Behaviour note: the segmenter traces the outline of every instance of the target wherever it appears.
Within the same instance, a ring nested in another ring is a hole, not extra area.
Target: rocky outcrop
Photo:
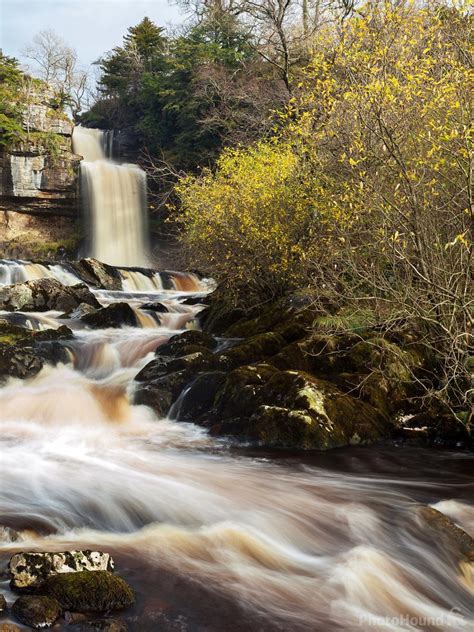
[[[28,251],[29,242],[42,241],[56,241],[50,237],[51,229],[46,225],[52,221],[44,219],[32,228],[23,221],[22,237],[18,235],[19,227],[15,217],[17,213],[39,216],[54,216],[68,219],[63,222],[63,229],[57,236],[61,242],[73,238],[76,232],[75,221],[78,216],[78,176],[81,157],[74,154],[72,150],[72,136],[73,124],[64,113],[54,104],[54,92],[43,83],[38,82],[29,92],[22,96],[24,137],[13,146],[0,152],[0,212],[3,216],[3,228],[0,240],[0,250],[5,257],[12,253],[20,255]],[[43,222],[45,227],[42,233]]]
[[[72,334],[71,330],[64,326],[58,328],[41,331],[35,331],[28,328],[12,324],[4,319],[0,319],[0,382],[9,377],[24,379],[34,376],[40,371],[45,363],[54,365],[60,362],[66,363],[71,359],[63,342],[71,338]]]
[[[83,303],[99,309],[101,306],[85,284],[78,284],[74,286],[65,286],[55,279],[49,278],[43,278],[12,285],[0,287],[0,310],[11,311],[40,311],[57,310],[65,312],[71,311]]]
[[[109,571],[114,569],[114,563],[112,557],[107,553],[96,551],[72,551],[50,553],[46,552],[36,553],[18,553],[12,556],[9,563],[9,568],[11,587],[16,590],[31,590],[40,587],[50,577],[57,574],[90,571]]]

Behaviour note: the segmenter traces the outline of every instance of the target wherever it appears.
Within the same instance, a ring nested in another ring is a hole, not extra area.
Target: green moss
[[[42,592],[55,599],[65,608],[80,612],[102,612],[123,609],[133,604],[135,600],[133,591],[122,578],[107,571],[84,571],[76,573],[62,573],[48,578],[42,588]]]

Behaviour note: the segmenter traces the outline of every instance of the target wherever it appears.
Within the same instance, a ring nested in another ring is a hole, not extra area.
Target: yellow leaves
[[[447,250],[458,244],[461,244],[467,248],[469,247],[469,244],[466,238],[467,232],[468,231],[466,231],[462,233],[457,235],[456,236],[452,241],[446,244],[445,245],[445,250]]]

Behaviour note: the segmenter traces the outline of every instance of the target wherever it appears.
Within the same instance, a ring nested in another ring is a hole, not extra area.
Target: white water
[[[73,133],[73,151],[84,158],[81,164],[81,192],[91,224],[91,243],[89,255],[109,264],[120,266],[137,266],[146,265],[149,257],[149,250],[146,223],[146,173],[135,164],[118,164],[106,156],[107,137],[102,130],[84,128],[77,126]]]
[[[199,307],[178,303],[188,285],[188,295],[206,291],[194,277],[178,276],[170,292],[146,281],[125,275],[128,283],[138,284],[139,292],[95,292],[104,305],[126,296],[136,311],[146,302],[163,302],[173,309],[162,324],[143,319],[145,327],[98,330],[76,329],[74,340],[67,343],[73,362],[68,366],[48,367],[30,381],[11,380],[0,389],[0,523],[20,530],[22,542],[0,541],[0,572],[16,549],[58,550],[82,547],[101,547],[122,559],[119,569],[139,590],[137,612],[127,621],[132,632],[190,630],[223,631],[392,630],[474,630],[472,615],[473,576],[454,550],[446,549],[428,533],[416,511],[419,504],[431,503],[470,530],[474,525],[474,508],[466,493],[466,478],[454,475],[454,465],[442,459],[429,465],[428,453],[408,461],[410,474],[397,462],[391,469],[375,449],[345,452],[347,469],[324,467],[321,455],[313,460],[251,457],[235,454],[223,440],[215,440],[199,427],[159,418],[148,408],[133,404],[134,376],[152,358],[156,348],[192,322]],[[177,610],[167,628],[162,619],[166,589]],[[238,604],[246,623],[227,615],[225,600]],[[188,603],[194,585],[203,592],[190,610]],[[42,314],[53,325],[58,313]],[[167,585],[160,577],[179,577]],[[368,454],[375,455],[370,465],[363,463]],[[5,575],[0,591],[7,591]]]

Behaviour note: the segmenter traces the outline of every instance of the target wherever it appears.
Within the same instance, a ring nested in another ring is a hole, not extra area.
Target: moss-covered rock
[[[42,629],[52,627],[61,614],[61,607],[57,600],[51,597],[42,595],[24,595],[17,599],[12,608],[12,613],[18,621],[34,629]]]
[[[59,602],[62,608],[80,612],[106,612],[112,610],[121,610],[133,604],[135,600],[134,594],[131,588],[122,578],[107,571],[85,571],[78,573],[64,573],[53,576],[47,579],[42,588],[42,592]]]
[[[293,371],[279,371],[269,365],[256,365],[237,368],[229,374],[224,385],[215,399],[212,432],[216,434],[231,434],[254,440],[266,446],[310,449],[327,449],[346,445],[372,443],[387,435],[392,428],[385,418],[374,408],[354,397],[344,394],[332,384],[303,372]]]
[[[249,338],[225,351],[224,355],[231,367],[236,367],[251,364],[255,362],[260,362],[277,354],[282,348],[286,346],[286,341],[281,335],[273,332],[269,332],[256,335]]]

